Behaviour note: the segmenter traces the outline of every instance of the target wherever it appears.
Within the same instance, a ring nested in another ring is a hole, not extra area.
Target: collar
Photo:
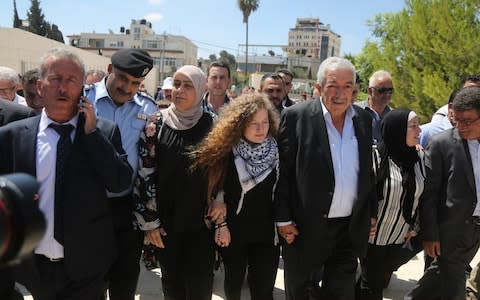
[[[356,114],[356,112],[352,105],[349,105],[349,106],[346,111],[345,120],[350,119],[352,119]],[[331,115],[326,107],[323,102],[323,100],[320,96],[320,101],[322,108],[323,112],[323,116],[325,119],[329,118],[327,119],[331,120]]]
[[[78,121],[79,115],[79,113],[78,113],[71,119],[67,122],[63,123],[59,123],[54,121],[48,117],[45,111],[45,110],[46,109],[42,110],[40,119],[39,128],[39,132],[43,132],[51,123],[62,124],[71,124],[76,129]]]

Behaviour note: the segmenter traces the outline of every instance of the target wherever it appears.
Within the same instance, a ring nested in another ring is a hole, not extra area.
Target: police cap
[[[136,78],[145,77],[153,67],[153,60],[149,53],[144,50],[140,49],[121,49],[113,54],[111,58],[112,65],[116,68],[129,74]]]

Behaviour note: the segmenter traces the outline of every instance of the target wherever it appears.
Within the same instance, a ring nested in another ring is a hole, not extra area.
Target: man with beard
[[[260,87],[259,92],[266,94],[268,98],[278,110],[280,114],[285,107],[283,101],[285,97],[285,84],[282,76],[277,73],[266,73],[261,79]]]

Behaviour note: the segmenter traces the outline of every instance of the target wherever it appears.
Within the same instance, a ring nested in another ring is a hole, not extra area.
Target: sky
[[[153,30],[158,34],[163,33],[186,36],[198,46],[198,57],[206,58],[211,54],[218,54],[223,49],[234,55],[239,55],[239,44],[245,44],[245,25],[242,21],[243,17],[237,5],[237,0],[109,0],[40,0],[40,6],[47,22],[57,24],[67,42],[69,35],[87,32],[106,33],[110,30],[118,34],[121,26],[129,27],[132,19],[146,19],[152,23]],[[404,0],[259,0],[259,7],[249,17],[249,45],[288,45],[288,30],[295,27],[296,18],[319,18],[322,23],[330,25],[331,30],[342,36],[340,55],[360,53],[366,41],[373,39],[370,28],[365,23],[380,13],[399,12],[404,6]],[[13,0],[2,0],[0,11],[0,27],[13,27]],[[26,20],[31,0],[16,0],[19,17]],[[263,47],[249,47],[249,53],[264,54],[270,49]],[[275,52],[280,50],[271,48]]]

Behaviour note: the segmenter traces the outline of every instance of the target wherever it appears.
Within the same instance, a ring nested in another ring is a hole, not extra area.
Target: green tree
[[[397,13],[380,14],[370,21],[369,25],[376,40],[367,42],[360,54],[355,57],[355,63],[363,79],[367,79],[375,70],[384,69],[391,73],[394,81],[395,91],[392,104],[397,107],[408,107],[416,111],[424,121],[428,120],[433,112],[440,106],[446,103],[451,92],[458,87],[465,76],[471,74],[477,74],[480,66],[480,49],[478,39],[480,24],[478,16],[480,5],[480,0],[406,0],[404,9]]]
[[[16,1],[15,0],[13,1],[14,13],[13,28],[21,28],[22,26],[22,22],[20,18],[19,17],[16,5]]]
[[[40,7],[40,1],[36,0],[31,0],[31,6],[28,12],[27,11],[27,16],[29,23],[28,31],[29,31],[38,35],[42,36],[46,36],[48,31],[48,27],[44,17],[44,15]]]
[[[25,29],[38,35],[51,39],[64,43],[63,35],[56,24],[51,24],[46,21],[43,13],[40,7],[40,1],[36,0],[31,0],[31,7],[27,13],[27,17],[29,22],[29,26]]]
[[[243,23],[245,23],[246,27],[246,45],[245,64],[245,72],[248,73],[248,23],[249,17],[252,12],[256,11],[259,5],[259,0],[237,0],[238,6],[241,11],[242,11],[243,17]]]

